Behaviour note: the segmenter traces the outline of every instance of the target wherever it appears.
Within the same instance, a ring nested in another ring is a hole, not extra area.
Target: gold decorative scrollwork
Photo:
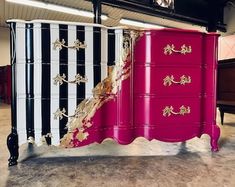
[[[66,115],[66,110],[64,107],[62,110],[59,108],[55,111],[57,112],[52,113],[54,114],[54,119],[60,118],[58,119],[60,120],[64,118],[64,117],[69,118],[78,118],[82,115],[87,115],[87,111],[84,108],[88,106],[90,104],[88,100],[86,99],[84,99],[75,110],[75,113],[74,114],[70,116]]]
[[[130,32],[130,36],[133,42],[135,43],[137,40],[139,38],[144,35],[144,32],[142,31],[135,30],[131,30]]]
[[[57,74],[56,77],[53,78],[54,82],[54,85],[57,85],[58,82],[60,86],[61,84],[62,86],[63,82],[76,84],[80,85],[80,83],[84,83],[88,82],[88,80],[86,76],[84,77],[83,77],[79,74],[75,75],[75,79],[71,81],[68,81],[65,79],[66,77],[65,73],[64,75],[63,73],[62,76],[59,74]]]
[[[75,49],[79,51],[80,47],[82,49],[84,49],[88,46],[84,43],[86,42],[83,43],[79,41],[81,40],[78,39],[74,41],[74,45],[72,46],[66,46],[65,43],[66,43],[64,39],[63,38],[61,42],[59,39],[56,39],[55,43],[54,41],[53,44],[54,45],[53,48],[55,50],[58,48],[60,50],[64,47],[66,48]]]
[[[166,48],[165,46],[164,49],[164,53],[165,55],[169,55],[173,54],[173,52],[182,54],[186,55],[186,53],[192,53],[192,49],[191,46],[189,46],[187,47],[184,43],[181,47],[181,50],[175,50],[175,48],[174,44],[167,44]]]
[[[165,86],[171,86],[173,83],[178,84],[184,85],[186,84],[190,84],[191,82],[191,78],[189,75],[188,77],[184,75],[183,74],[180,78],[180,81],[174,81],[174,77],[172,74],[171,76],[167,75],[163,80],[164,87]]]
[[[174,110],[173,106],[166,106],[163,110],[163,115],[164,117],[168,117],[172,115],[170,114],[177,115],[181,115],[190,114],[190,109],[189,105],[188,107],[186,107],[183,105],[179,108],[180,110],[181,111],[177,112],[172,111]]]
[[[123,50],[122,59],[123,61],[127,61],[129,59],[127,59],[130,54],[131,56],[131,49],[132,47],[139,38],[139,37],[143,36],[144,32],[143,31],[131,30],[131,31],[125,34],[123,40]]]
[[[123,53],[122,60],[125,61],[127,60],[128,56],[129,54],[130,56],[131,44],[131,39],[129,35],[125,35],[123,39]]]

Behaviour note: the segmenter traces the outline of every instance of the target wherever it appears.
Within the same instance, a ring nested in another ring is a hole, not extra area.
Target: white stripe
[[[67,74],[68,80],[74,80],[77,71],[76,64],[77,50],[75,49],[68,49],[68,64],[69,62],[68,69],[68,76]],[[75,84],[68,84],[68,116],[73,115],[76,107],[76,95],[77,85]],[[69,46],[73,46],[74,45],[74,41],[77,39],[76,36],[76,26],[72,25],[73,26],[69,25],[68,28],[68,44]]]
[[[35,138],[35,142],[36,144],[40,144],[41,142],[42,122],[41,113],[41,95],[42,75],[42,68],[41,53],[42,55],[41,46],[41,24],[39,23],[35,23],[34,26],[34,32],[33,37],[34,43],[33,41],[34,47],[33,46],[34,52],[34,122]]]
[[[123,36],[123,30],[121,29],[117,29],[119,30],[115,30],[115,64],[117,65],[121,65],[122,63],[122,57],[121,59],[122,52]]]
[[[59,75],[59,49],[54,50],[53,47],[53,41],[54,43],[57,39],[61,39],[59,37],[59,25],[53,24],[51,25],[50,26],[51,45],[51,69],[50,67],[51,73],[51,99],[50,97],[51,103],[51,120],[51,129],[52,137],[51,141],[52,145],[58,145],[60,144],[59,129],[59,119],[54,119],[54,115],[53,114],[59,107],[59,85],[54,85],[54,81],[53,79],[58,73]]]
[[[17,123],[17,128],[19,140],[19,145],[26,143],[27,139],[26,128],[26,99],[25,101],[26,95],[25,74],[25,47],[25,24],[21,23],[16,23],[16,50],[16,93],[17,101],[16,99],[17,105],[16,109],[17,113],[16,121]]]
[[[26,123],[26,99],[22,98],[17,98],[17,129],[19,141],[19,145],[23,144],[27,142]]]
[[[88,81],[85,85],[85,97],[88,98],[92,95],[92,90],[94,86],[94,79],[93,62],[93,28],[91,27],[85,27],[85,42],[87,45],[87,47],[85,49],[85,75],[87,76],[88,80]]]
[[[108,36],[107,29],[101,28],[101,80],[102,80],[107,77],[107,70],[108,72],[107,68],[108,54],[107,55],[108,51]],[[104,65],[104,69],[103,67]]]
[[[122,64],[122,60],[121,56],[122,52],[123,34],[123,30],[119,29],[117,30],[115,30],[115,65],[118,66],[119,69]],[[121,100],[121,96],[119,95],[117,97],[118,102],[117,100],[117,123],[120,124],[121,122],[120,118],[120,114],[121,104],[120,106],[121,101],[119,100]],[[119,89],[121,89],[120,86]],[[121,93],[117,93],[119,94]]]

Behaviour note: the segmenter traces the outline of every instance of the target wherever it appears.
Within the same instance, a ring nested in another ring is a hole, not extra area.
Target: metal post
[[[94,23],[102,24],[101,23],[101,7],[102,9],[101,4],[101,0],[92,0],[93,5],[94,17]]]
[[[217,31],[217,27],[218,17],[219,4],[217,0],[213,1],[215,0],[208,0],[208,20],[207,31],[210,32],[215,32]]]

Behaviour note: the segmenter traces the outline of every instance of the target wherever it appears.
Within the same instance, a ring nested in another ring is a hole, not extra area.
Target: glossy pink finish
[[[134,51],[134,58],[135,64],[139,64],[146,63],[162,65],[170,65],[174,66],[189,65],[202,64],[202,39],[203,35],[198,32],[190,32],[172,31],[164,29],[165,30],[146,31],[142,38],[138,41]],[[171,45],[173,44],[175,46],[175,50],[180,50],[182,45],[186,45],[187,47],[191,46],[192,50],[192,53],[184,55],[178,53],[174,53],[171,55],[164,55],[164,49],[168,44]]]
[[[163,67],[159,68],[158,66],[144,65],[135,65],[134,72],[134,81],[139,83],[138,84],[134,84],[134,94],[149,94],[166,95],[170,95],[175,94],[180,96],[185,95],[191,95],[189,96],[195,95],[199,96],[201,92],[202,88],[201,79],[202,70],[199,66],[199,68],[191,67],[176,67],[169,69],[169,67]],[[191,83],[186,83],[185,85],[177,84],[168,85],[164,85],[164,80],[167,76],[171,76],[173,75],[175,81],[179,82],[181,76],[185,75],[186,77],[190,77],[191,81]]]
[[[203,134],[208,134],[211,138],[212,151],[218,151],[218,146],[217,144],[220,133],[220,131],[215,122],[216,100],[216,83],[217,43],[218,35],[214,34],[205,34],[198,32],[191,32],[180,30],[163,29],[161,30],[145,31],[144,35],[138,39],[134,47],[134,58],[132,66],[132,73],[130,77],[123,81],[116,98],[104,104],[96,113],[92,120],[93,126],[87,130],[89,137],[76,145],[81,146],[94,142],[101,142],[106,138],[112,138],[121,144],[129,144],[137,137],[142,136],[149,140],[156,139],[169,142],[178,142],[187,140],[195,137],[199,137]],[[174,44],[178,50],[184,44],[192,47],[192,53],[188,54],[183,54],[175,53],[172,55],[164,55],[164,47],[168,44]],[[173,75],[175,81],[179,81],[182,75],[190,76],[192,82],[186,85],[175,84],[168,86],[163,86],[163,79],[168,75]],[[172,114],[169,116],[164,116],[163,111],[166,106],[173,107],[175,113],[178,113],[181,106],[190,107],[190,112],[183,115],[177,114]]]
[[[174,97],[169,98],[165,97],[166,98],[146,97],[135,96],[134,99],[134,125],[137,126],[155,126],[166,127],[166,125],[174,126],[176,122],[182,125],[186,125],[190,126],[201,123],[200,122],[200,99],[198,98],[178,98]],[[167,106],[171,106],[174,108],[174,112],[179,112],[179,108],[183,105],[187,107],[190,107],[190,113],[183,116],[181,115],[177,115],[163,116],[163,109]],[[168,133],[173,133],[172,136],[175,132],[170,132]],[[147,115],[142,115],[144,114],[149,114]]]

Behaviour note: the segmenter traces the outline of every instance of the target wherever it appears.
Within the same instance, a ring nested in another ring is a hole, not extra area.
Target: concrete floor
[[[216,153],[211,153],[209,143],[210,139],[207,135],[203,135],[200,139],[195,138],[184,143],[166,143],[155,140],[150,142],[142,138],[136,139],[132,144],[124,146],[116,144],[114,141],[108,139],[101,144],[94,144],[76,149],[63,149],[52,146],[30,147],[29,149],[26,144],[20,147],[20,162],[16,167],[7,168],[7,160],[9,155],[6,146],[6,137],[10,131],[10,105],[0,104],[0,187],[11,187],[15,186],[32,187],[60,187],[64,186],[75,187],[95,186],[120,187],[144,186],[153,187],[209,187],[213,186],[224,187],[235,187],[235,115],[225,114],[225,124],[221,126],[220,151]]]

